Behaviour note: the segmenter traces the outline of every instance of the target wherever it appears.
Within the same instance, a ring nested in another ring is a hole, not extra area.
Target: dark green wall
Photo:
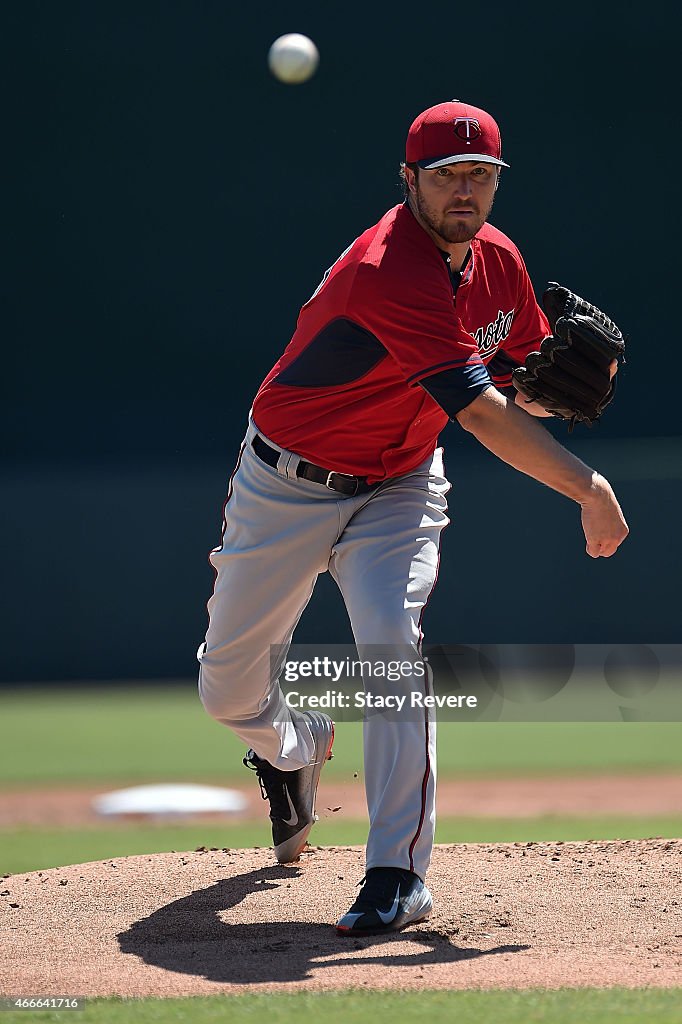
[[[416,6],[355,4],[37,3],[17,4],[5,32],[9,48],[5,161],[17,175],[8,187],[3,284],[2,462],[6,527],[2,678],[186,674],[204,626],[203,607],[211,578],[203,558],[217,538],[219,505],[253,393],[289,338],[298,311],[328,265],[353,238],[399,198],[397,172],[407,126],[424,106],[456,96],[492,109],[500,122],[509,163],[492,220],[519,243],[537,286],[557,278],[601,304],[621,323],[632,339],[617,401],[597,430],[600,440],[680,434],[676,404],[662,386],[675,378],[676,331],[672,218],[680,146],[671,74],[677,60],[676,39],[662,6],[508,4]],[[480,559],[461,562],[461,576],[479,581],[496,572],[547,501],[548,516],[574,520],[572,508],[502,469],[494,511],[495,536],[482,535]],[[577,562],[569,578],[568,622],[582,629],[584,595],[597,578],[613,605],[650,564],[651,531],[645,530],[611,566]],[[520,584],[520,599],[507,604],[504,637],[470,610],[456,571],[442,577],[438,600],[460,609],[462,634],[438,639],[508,641],[537,597],[536,583]],[[265,60],[270,41],[287,30],[312,35],[321,51],[320,70],[306,86],[285,87],[268,76]],[[674,642],[677,567],[668,557],[654,593],[636,619],[641,641]],[[628,485],[635,519],[661,503],[665,479]],[[608,636],[555,636],[551,619],[536,620],[530,640],[619,640],[617,615]],[[488,455],[469,498],[475,525],[478,495],[488,495]],[[521,503],[518,524],[509,532],[509,501]],[[457,457],[462,433],[450,427],[450,449]],[[476,601],[490,601],[486,583]],[[458,548],[457,525],[447,543]]]

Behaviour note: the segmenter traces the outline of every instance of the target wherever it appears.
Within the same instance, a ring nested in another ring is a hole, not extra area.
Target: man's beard
[[[473,217],[458,221],[452,216],[436,214],[425,201],[421,192],[417,188],[416,197],[417,209],[421,217],[431,230],[445,242],[452,244],[469,241],[475,236],[487,219],[492,208],[493,200],[483,215],[474,213]],[[469,208],[473,204],[467,204]]]

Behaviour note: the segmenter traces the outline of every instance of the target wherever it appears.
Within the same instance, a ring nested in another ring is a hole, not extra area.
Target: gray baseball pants
[[[225,503],[222,543],[209,556],[216,573],[215,589],[208,603],[209,624],[205,642],[199,649],[199,693],[207,713],[234,731],[256,753],[281,770],[295,770],[311,762],[314,748],[306,717],[286,705],[271,658],[271,645],[288,645],[320,573],[329,570],[343,595],[360,658],[365,645],[397,646],[403,656],[409,646],[419,658],[422,614],[437,577],[440,532],[448,523],[446,495],[450,486],[444,475],[441,448],[410,474],[389,480],[370,493],[348,497],[319,484],[295,477],[299,456],[263,438],[281,453],[276,470],[261,461],[250,446],[257,428],[251,419]],[[424,879],[430,860],[435,826],[436,728],[434,712],[426,710],[385,717],[367,714],[363,723],[365,783],[370,823],[365,867],[388,866],[408,868]],[[407,677],[389,685],[397,693],[414,691],[416,681]],[[432,693],[429,678],[420,685]]]

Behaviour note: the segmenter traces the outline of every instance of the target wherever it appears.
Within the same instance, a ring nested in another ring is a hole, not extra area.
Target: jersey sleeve
[[[422,384],[433,375],[448,371],[449,392],[460,392],[461,409],[490,385],[491,381],[474,339],[465,330],[455,312],[452,291],[445,268],[436,263],[436,268],[429,267],[429,273],[415,273],[413,277],[393,280],[387,283],[383,274],[375,268],[366,267],[355,293],[355,301],[352,316],[375,335],[398,366],[407,384],[411,386]]]
[[[419,382],[424,389],[440,406],[451,420],[455,420],[458,412],[462,411],[477,396],[493,384],[491,380],[481,386],[476,382],[467,387],[462,387],[462,382],[455,371],[451,369],[437,372],[421,379]]]

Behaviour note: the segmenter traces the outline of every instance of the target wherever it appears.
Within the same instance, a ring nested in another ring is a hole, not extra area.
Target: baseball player
[[[298,858],[313,824],[318,780],[333,743],[333,722],[323,713],[289,709],[277,682],[288,645],[320,572],[330,572],[341,590],[359,651],[376,644],[421,656],[423,613],[437,578],[441,532],[447,523],[447,482],[438,437],[448,420],[455,420],[502,460],[579,504],[588,555],[611,557],[629,531],[609,482],[560,445],[537,419],[553,413],[572,420],[596,418],[611,398],[619,345],[617,328],[599,310],[557,285],[549,315],[538,306],[522,257],[513,242],[487,222],[502,168],[500,132],[490,113],[455,100],[425,110],[410,127],[402,170],[406,198],[346,248],[301,310],[293,338],[258,390],[226,497],[221,542],[209,558],[217,574],[205,641],[199,650],[199,693],[207,713],[233,730],[250,747],[244,762],[255,771],[269,804],[275,855],[281,864]],[[432,711],[396,720],[370,715],[364,723],[366,793],[370,820],[365,876],[356,901],[336,924],[339,934],[351,936],[396,930],[427,917],[433,901],[425,883],[435,828],[436,732]],[[587,372],[579,341],[599,356]],[[395,692],[413,690],[416,678],[407,675]],[[433,683],[427,671],[422,686],[428,694]],[[548,386],[558,364],[559,385]],[[481,571],[491,570],[482,551]]]

